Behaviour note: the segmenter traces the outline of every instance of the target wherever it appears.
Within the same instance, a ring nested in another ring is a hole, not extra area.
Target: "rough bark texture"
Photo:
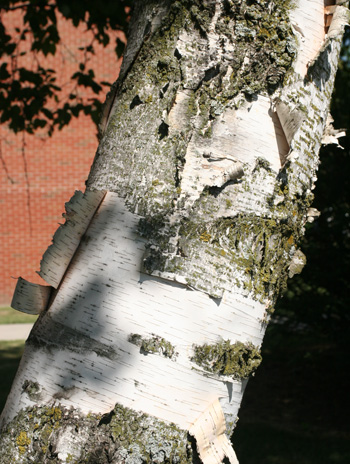
[[[318,162],[317,155],[326,123],[346,11],[344,6],[334,6],[332,24],[323,25],[324,4],[302,0],[296,7],[286,0],[267,2],[178,0],[136,2],[126,54],[119,79],[107,101],[101,128],[102,138],[87,184],[87,191],[108,192],[91,222],[78,230],[80,235],[87,229],[64,276],[60,264],[59,250],[65,246],[64,232],[55,237],[57,243],[45,257],[41,274],[56,289],[27,342],[26,351],[2,417],[1,462],[141,463],[146,462],[186,463],[198,460],[196,446],[187,431],[218,397],[226,419],[227,435],[233,431],[246,381],[262,360],[259,351],[268,319],[287,278],[300,271],[305,259],[296,246],[309,215]],[[74,217],[89,217],[70,206],[66,229],[73,230]],[[219,454],[212,462],[221,462],[224,456]]]

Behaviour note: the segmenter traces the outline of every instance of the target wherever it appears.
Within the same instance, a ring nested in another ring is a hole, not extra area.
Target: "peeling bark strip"
[[[105,192],[84,192],[76,191],[70,201],[65,204],[66,212],[63,216],[67,221],[58,229],[54,235],[52,244],[47,250],[43,256],[38,274],[50,285],[55,288],[58,287],[80,242],[83,235],[88,227],[91,220],[97,208],[103,199]]]
[[[53,243],[49,247],[43,256],[41,263],[41,269],[38,273],[50,286],[31,283],[20,277],[19,277],[11,304],[13,309],[30,314],[39,314],[46,309],[53,289],[58,287],[75,252],[79,245],[80,241],[106,192],[84,192],[76,191],[70,201],[65,204],[66,212],[63,216],[66,221],[56,232],[53,238]]]
[[[52,287],[35,284],[31,283],[20,277],[19,276],[11,304],[12,308],[22,312],[34,315],[39,314],[46,309],[48,304],[52,289]]]
[[[210,406],[197,420],[191,427],[189,431],[196,439],[197,448],[203,464],[220,464],[226,456],[231,464],[238,464],[237,458],[230,442],[225,433],[226,428],[224,415],[218,400],[216,400]]]
[[[285,288],[287,277],[299,272],[306,259],[297,247],[306,222],[316,214],[310,207],[318,163],[317,155],[326,123],[346,12],[344,7],[336,4],[330,11],[333,19],[324,23],[323,3],[300,0],[295,9],[289,0],[258,2],[222,0],[189,0],[169,1],[136,1],[130,36],[120,77],[106,107],[101,142],[89,177],[86,195],[67,208],[69,219],[44,257],[41,274],[59,291],[32,331],[1,420],[6,456],[16,456],[17,463],[34,462],[117,463],[166,462],[174,464],[196,462],[195,444],[187,445],[187,430],[195,435],[199,454],[205,464],[220,463],[225,455],[236,462],[226,436],[233,432],[247,378],[260,362],[259,351],[266,326],[279,293]],[[49,407],[62,412],[45,419]],[[95,431],[100,443],[86,444]],[[83,424],[83,432],[78,438],[74,431]],[[209,417],[215,417],[212,429],[207,428]],[[44,448],[33,445],[39,438]],[[94,214],[105,192],[109,191]],[[33,415],[29,423],[22,418]],[[101,439],[102,424],[106,440]]]

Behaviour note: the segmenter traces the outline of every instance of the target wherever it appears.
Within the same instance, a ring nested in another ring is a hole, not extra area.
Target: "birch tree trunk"
[[[296,6],[289,0],[265,1],[198,0],[136,1],[130,29],[130,37],[119,78],[107,100],[101,125],[102,137],[84,194],[78,192],[66,206],[66,223],[59,229],[42,261],[40,274],[50,286],[40,287],[19,279],[12,306],[27,312],[42,312],[27,342],[14,384],[1,418],[1,463],[189,463],[201,460],[206,464],[221,463],[226,455],[232,464],[237,460],[227,437],[233,432],[246,382],[261,361],[260,349],[266,326],[287,277],[301,271],[305,258],[297,246],[307,220],[316,214],[311,206],[318,162],[318,153],[325,128],[328,141],[336,142],[336,135],[326,123],[344,24],[348,14],[346,7],[302,0]]]

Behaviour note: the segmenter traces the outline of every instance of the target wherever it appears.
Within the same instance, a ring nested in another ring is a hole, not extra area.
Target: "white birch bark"
[[[301,0],[294,8],[286,1],[247,4],[225,0],[210,1],[137,2],[121,74],[108,101],[101,126],[103,134],[90,175],[84,200],[54,239],[54,244],[45,255],[40,273],[55,289],[31,334],[2,417],[4,460],[12,453],[19,464],[35,458],[41,462],[195,462],[197,451],[203,463],[237,462],[226,436],[232,434],[247,379],[260,362],[259,350],[274,303],[288,276],[299,272],[305,259],[297,247],[310,207],[318,163],[317,155],[325,128],[343,29],[348,14],[344,5],[327,6],[327,20],[324,24],[324,2]],[[197,440],[197,450],[187,442],[188,430]]]

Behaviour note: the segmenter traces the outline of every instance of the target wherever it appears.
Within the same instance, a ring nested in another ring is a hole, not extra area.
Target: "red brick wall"
[[[31,282],[44,283],[36,273],[39,269],[41,256],[51,242],[52,236],[60,222],[64,222],[61,215],[64,211],[64,203],[70,199],[76,189],[84,190],[84,182],[87,177],[97,146],[96,128],[89,117],[83,116],[70,122],[68,127],[56,132],[51,138],[44,134],[28,135],[14,135],[5,126],[0,127],[1,156],[0,171],[1,180],[0,187],[0,304],[10,304],[17,277],[21,276]],[[85,32],[83,27],[76,29],[67,21],[59,19],[59,29],[63,44],[54,57],[47,58],[51,66],[59,72],[59,84],[67,83],[64,88],[65,92],[69,91],[69,79],[75,69],[80,58],[77,48],[89,42],[91,38],[90,32]],[[99,48],[94,58],[89,64],[99,79],[112,82],[117,78],[120,64],[114,55],[114,39],[107,49]],[[7,17],[8,24],[15,26],[20,24],[20,16],[17,12]],[[28,66],[31,58],[25,58]],[[101,101],[106,96],[101,94]]]

